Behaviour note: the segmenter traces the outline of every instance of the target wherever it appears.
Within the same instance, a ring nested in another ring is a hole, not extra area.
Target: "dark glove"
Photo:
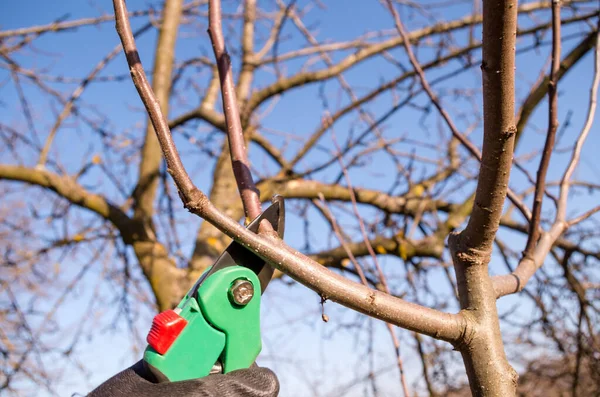
[[[176,382],[154,383],[148,380],[153,378],[143,365],[143,361],[139,361],[131,367],[115,375],[90,393],[87,397],[213,397],[277,397],[279,393],[279,383],[274,373],[269,369],[256,366],[223,374],[210,375],[200,379]]]

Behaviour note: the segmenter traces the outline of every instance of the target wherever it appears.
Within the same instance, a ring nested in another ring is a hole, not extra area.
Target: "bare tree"
[[[460,351],[473,396],[516,396],[519,377],[510,362],[527,369],[523,377],[560,373],[574,396],[592,390],[598,368],[598,281],[597,207],[588,203],[599,194],[594,178],[576,174],[594,118],[599,75],[597,3],[582,1],[554,2],[459,4],[471,13],[457,19],[437,20],[452,4],[423,5],[390,1],[370,4],[382,14],[376,31],[338,42],[319,41],[309,21],[316,3],[277,2],[259,5],[252,0],[222,12],[220,1],[165,0],[160,14],[151,10],[128,12],[123,0],[114,0],[115,15],[0,32],[0,58],[22,118],[0,124],[3,160],[0,170],[5,205],[2,214],[2,353],[5,359],[1,389],[17,392],[24,379],[52,390],[52,380],[62,375],[49,372],[43,362],[57,352],[72,361],[74,347],[89,329],[79,326],[67,343],[52,344],[52,336],[62,325],[56,313],[98,263],[103,263],[101,280],[111,286],[121,309],[115,322],[124,321],[137,339],[135,301],[144,300],[159,310],[170,309],[233,237],[277,267],[276,277],[290,278],[317,292],[322,302],[332,301],[388,324],[404,394],[411,393],[403,368],[401,345],[410,345],[422,364],[423,376],[416,387],[436,396],[457,387],[446,376],[454,360],[445,353],[449,348]],[[23,57],[44,36],[115,19],[122,45],[112,49],[82,80],[23,65]],[[82,100],[93,83],[129,85],[120,65],[109,73],[110,64],[122,51],[149,118],[144,132],[115,125],[110,111]],[[246,230],[237,220],[254,218],[275,192],[291,200],[306,226],[305,244],[281,241],[266,224],[257,235]],[[285,111],[285,98],[316,86],[321,109],[314,132],[280,131],[268,113]],[[558,106],[561,83],[570,70],[594,58],[588,99],[564,116]],[[203,55],[176,61],[175,49],[182,32],[211,45],[214,57]],[[135,39],[156,28],[158,33],[151,84],[146,76]],[[523,321],[517,309],[498,307],[498,299],[514,293],[535,307],[535,315]],[[92,151],[69,158],[64,133],[83,130]],[[311,227],[323,221],[329,226],[334,245],[311,248]],[[377,67],[394,71],[382,81],[361,83],[351,72],[374,73]],[[545,95],[549,99],[542,146],[534,136]],[[518,65],[549,54],[549,70],[528,68],[520,75]],[[177,223],[190,221],[182,207],[203,219],[194,237]],[[89,295],[90,308],[105,304],[106,293],[99,285]],[[67,282],[59,265],[67,259],[81,265]],[[214,164],[210,183],[197,182],[208,173],[205,163],[194,169],[194,158]],[[35,112],[39,95],[61,111]],[[564,365],[532,366],[541,353]],[[406,111],[412,120],[404,132],[399,115]],[[168,119],[174,103],[187,109]],[[133,31],[131,18],[148,18]],[[363,175],[379,176],[382,181],[370,184]],[[395,267],[381,266],[380,260],[391,257]],[[83,314],[81,324],[98,320]],[[475,76],[467,87],[463,74]],[[39,304],[52,296],[53,304]]]

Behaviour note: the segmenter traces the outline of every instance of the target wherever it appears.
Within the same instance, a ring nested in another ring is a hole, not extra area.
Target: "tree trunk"
[[[483,86],[484,133],[479,176],[472,212],[467,226],[462,232],[449,235],[449,243],[457,278],[457,287],[462,313],[467,322],[465,335],[456,347],[462,354],[473,395],[484,397],[499,396],[506,397],[515,396],[518,376],[508,362],[504,350],[496,304],[496,295],[488,270],[493,246],[507,194],[516,132],[515,119],[515,99],[514,88],[517,17],[517,2],[513,0],[483,1],[483,53],[481,66]]]

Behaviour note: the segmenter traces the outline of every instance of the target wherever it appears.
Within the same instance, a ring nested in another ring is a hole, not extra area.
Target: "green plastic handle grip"
[[[160,354],[149,345],[144,352],[144,362],[159,381],[178,381],[199,378],[209,375],[215,363],[220,362],[224,373],[250,367],[256,359],[262,348],[260,333],[260,282],[254,272],[241,266],[230,266],[217,271],[202,282],[195,296],[186,295],[177,307],[178,314],[188,322],[173,343],[164,354]],[[235,304],[229,291],[237,280],[249,281],[252,285],[255,293],[246,305]]]

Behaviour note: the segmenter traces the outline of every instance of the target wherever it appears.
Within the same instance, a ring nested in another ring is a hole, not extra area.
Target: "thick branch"
[[[484,138],[480,170],[473,211],[466,229],[457,236],[466,249],[475,249],[487,256],[491,250],[502,213],[502,209],[506,196],[511,166],[515,132],[514,115],[514,54],[514,45],[516,34],[516,16],[514,21],[502,10],[508,21],[498,17],[496,22],[484,32],[483,60],[481,67],[483,75]],[[501,2],[498,8],[515,7],[513,2]],[[505,35],[498,39],[498,31]]]
[[[89,192],[71,178],[66,176],[61,176],[45,170],[9,165],[0,165],[0,179],[23,182],[49,189],[70,202],[80,207],[87,209],[112,222],[122,235],[124,240],[127,241],[130,234],[129,230],[131,223],[131,219],[117,206],[112,203],[103,196]]]
[[[100,195],[89,192],[68,176],[60,176],[45,170],[29,168],[18,166],[0,165],[0,179],[23,182],[49,189],[73,204],[91,211],[112,223],[118,229],[122,240],[127,244],[131,244],[142,269],[151,286],[160,310],[171,309],[189,286],[182,283],[185,273],[182,269],[178,269],[175,262],[169,256],[164,246],[155,240],[153,235],[144,226],[128,217],[119,207]]]
[[[517,21],[517,3],[511,0],[493,2],[485,1],[483,5],[483,52],[482,56],[484,129],[482,158],[472,213],[465,230],[450,235],[449,244],[456,273],[460,304],[464,314],[473,320],[475,332],[460,350],[464,360],[473,396],[512,396],[516,395],[517,374],[507,361],[501,334],[493,285],[488,272],[488,266],[496,233],[498,229],[504,203],[506,198],[511,167],[516,129],[514,117],[515,93],[515,56]]]
[[[349,190],[345,187],[341,185],[323,183],[318,181],[304,180],[280,181],[272,180],[268,180],[257,184],[261,192],[261,197],[263,201],[269,200],[272,195],[276,193],[287,198],[317,199],[321,193],[327,201],[338,201],[351,202],[351,196]],[[363,204],[367,204],[386,212],[390,213],[411,215],[416,213],[421,207],[423,211],[439,211],[448,212],[457,206],[441,200],[432,200],[422,197],[392,196],[387,194],[382,191],[363,188],[353,188],[357,202]],[[422,204],[425,199],[426,203]]]

